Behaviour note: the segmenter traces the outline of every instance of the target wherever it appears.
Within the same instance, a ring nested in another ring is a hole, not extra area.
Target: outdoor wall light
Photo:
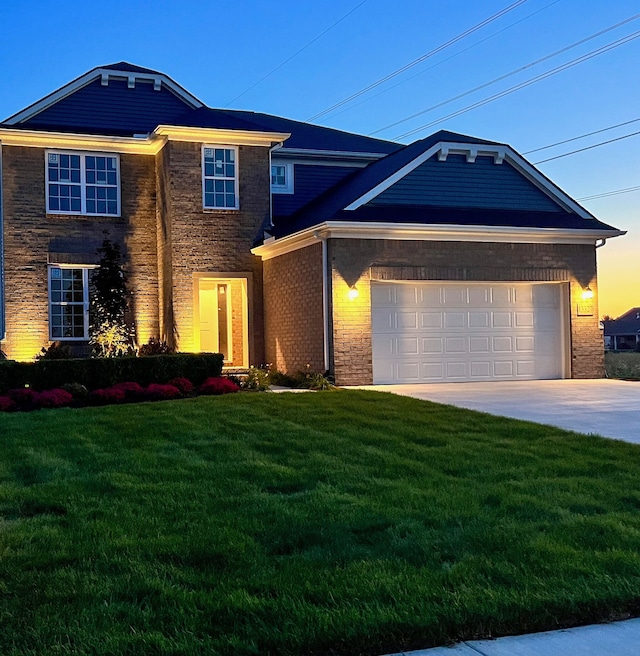
[[[348,296],[349,300],[355,300],[359,295],[359,293],[355,285],[352,285],[349,290],[348,292]]]
[[[594,293],[588,285],[583,291],[582,294],[582,299],[584,300],[588,300],[593,299],[594,295]]]

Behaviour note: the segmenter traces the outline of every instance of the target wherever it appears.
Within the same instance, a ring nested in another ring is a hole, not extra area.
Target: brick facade
[[[313,371],[324,371],[323,287],[322,280],[322,245],[318,243],[264,262],[265,341],[266,361],[280,371],[293,374],[309,365]]]
[[[97,262],[96,249],[102,242],[104,231],[108,231],[111,240],[120,244],[125,256],[130,289],[134,292],[133,311],[138,341],[142,343],[158,333],[158,281],[156,244],[154,238],[156,219],[155,207],[154,158],[150,156],[120,155],[121,185],[121,216],[117,218],[46,214],[45,181],[45,150],[40,148],[3,146],[2,157],[5,269],[6,337],[1,347],[11,358],[32,359],[49,341],[47,264],[93,264]]]
[[[570,334],[571,376],[575,378],[598,378],[604,374],[604,355],[596,302],[591,316],[579,316],[577,307],[583,290],[589,285],[597,298],[596,259],[594,245],[453,242],[349,239],[329,239],[328,246],[332,293],[332,348],[334,373],[338,384],[365,384],[373,381],[370,286],[371,280],[431,280],[516,282],[533,281],[564,282],[570,285]],[[355,284],[360,295],[354,300],[348,300],[347,291]]]
[[[162,336],[183,351],[198,351],[194,297],[198,275],[207,274],[214,278],[224,273],[245,273],[252,283],[248,322],[250,359],[256,363],[264,359],[262,285],[262,262],[250,250],[261,226],[269,217],[270,205],[269,152],[265,147],[240,147],[238,155],[240,210],[204,210],[202,198],[202,144],[169,141],[156,156],[158,203],[158,241],[159,265],[161,274]]]

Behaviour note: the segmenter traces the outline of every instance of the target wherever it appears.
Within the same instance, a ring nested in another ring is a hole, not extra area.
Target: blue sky
[[[515,0],[451,0],[447,2],[427,0],[365,0],[302,0],[213,2],[113,1],[106,3],[25,0],[3,6],[3,38],[0,42],[0,117],[5,118],[95,66],[124,60],[165,72],[210,106],[253,109],[305,120],[443,44],[512,4]],[[367,134],[468,91],[640,13],[638,0],[527,0],[497,20],[353,102],[316,120],[322,124]],[[441,128],[508,143],[523,152],[640,117],[640,42],[639,38],[484,106],[432,126],[401,141],[419,139]],[[598,218],[629,232],[598,251],[600,282],[600,312],[616,316],[640,301],[640,191],[583,202]],[[539,165],[540,169],[575,199],[640,185],[640,135]],[[527,70],[375,136],[392,139],[640,30],[640,18]],[[640,130],[640,122],[527,156],[532,162]],[[266,79],[238,99],[234,99],[357,6],[355,11]]]

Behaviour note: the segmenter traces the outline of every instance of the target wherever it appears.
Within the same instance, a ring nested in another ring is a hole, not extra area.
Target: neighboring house
[[[222,351],[229,368],[269,362],[282,371],[329,370],[339,384],[511,380],[541,378],[596,377],[603,375],[603,345],[598,323],[595,245],[624,233],[596,219],[509,146],[443,131],[408,146],[254,112],[211,109],[161,72],[121,63],[95,69],[0,123],[0,149],[4,269],[3,331],[0,346],[12,359],[31,359],[50,341],[87,345],[90,274],[105,231],[124,248],[138,344],[158,335],[183,351]]]
[[[616,351],[621,350],[631,350],[640,351],[640,307],[636,307],[631,309],[616,319],[603,321],[605,345],[607,349]]]

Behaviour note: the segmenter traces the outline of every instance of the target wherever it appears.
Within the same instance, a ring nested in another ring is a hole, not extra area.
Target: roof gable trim
[[[128,88],[134,88],[137,80],[149,82],[153,82],[154,90],[160,91],[163,86],[172,92],[190,107],[196,109],[205,106],[202,102],[170,78],[162,73],[152,73],[136,72],[106,68],[96,68],[60,88],[56,91],[8,118],[4,123],[14,125],[25,122],[99,78],[102,86],[108,86],[109,79],[127,79]]]
[[[495,165],[501,165],[505,160],[533,184],[564,209],[586,219],[595,219],[592,215],[558,187],[551,182],[520,155],[509,146],[492,144],[479,144],[452,142],[438,142],[429,148],[390,176],[345,207],[344,210],[353,211],[366,204],[391,187],[433,156],[437,155],[439,161],[446,161],[449,154],[465,154],[468,163],[473,163],[478,156],[493,156]]]

